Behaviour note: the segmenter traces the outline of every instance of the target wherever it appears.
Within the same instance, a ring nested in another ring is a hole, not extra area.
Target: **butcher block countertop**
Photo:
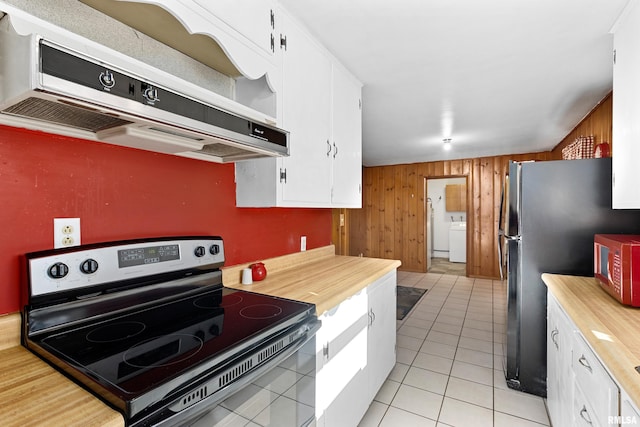
[[[640,374],[634,369],[640,365],[640,309],[622,305],[601,288],[596,279],[592,277],[583,277],[549,274],[544,273],[541,277],[549,289],[575,324],[621,388],[623,388],[636,405],[640,407]]]
[[[402,263],[396,260],[335,255],[334,245],[274,258],[263,260],[268,274],[264,280],[248,285],[241,285],[241,270],[252,263],[223,268],[223,284],[227,287],[301,301],[315,304],[318,317],[336,306],[387,273],[398,268]]]
[[[124,426],[124,420],[120,413],[112,409],[88,392],[68,379],[29,351],[20,344],[21,317],[19,313],[0,316],[0,425],[4,427],[23,427],[32,426],[87,427],[94,426],[109,427]]]

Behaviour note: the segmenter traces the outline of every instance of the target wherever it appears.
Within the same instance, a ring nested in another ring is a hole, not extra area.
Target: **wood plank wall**
[[[595,136],[595,143],[608,142],[610,145],[610,152],[613,153],[612,134],[612,93],[610,92],[555,148],[551,151],[551,159],[556,160],[562,159],[562,149],[580,136]]]
[[[497,234],[501,191],[509,160],[549,160],[550,152],[514,155],[374,167],[364,167],[363,172],[363,209],[349,209],[349,255],[402,260],[401,270],[420,272],[426,272],[426,253],[425,214],[426,180],[432,178],[467,177],[467,276],[495,278],[499,277],[497,253]]]
[[[510,160],[556,160],[562,158],[561,149],[579,136],[595,135],[597,143],[605,141],[611,143],[612,115],[612,96],[610,92],[552,151],[547,152],[445,161],[363,168],[363,209],[334,209],[334,239],[337,254],[374,257],[402,260],[401,270],[421,272],[426,272],[425,214],[426,178],[467,177],[467,275],[473,277],[498,278],[497,235],[501,190]],[[339,213],[344,213],[345,223],[342,230],[336,223]]]

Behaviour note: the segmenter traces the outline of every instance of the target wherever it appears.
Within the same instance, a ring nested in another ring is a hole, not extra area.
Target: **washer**
[[[449,233],[449,262],[457,262],[466,263],[466,222],[451,222]]]

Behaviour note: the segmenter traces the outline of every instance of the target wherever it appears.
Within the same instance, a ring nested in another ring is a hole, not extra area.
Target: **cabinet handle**
[[[580,417],[586,422],[590,425],[592,425],[592,422],[589,415],[588,410],[587,410],[585,405],[583,405],[583,407],[580,411]]]
[[[330,156],[332,149],[331,144],[329,140],[326,140],[327,146],[328,146],[328,150],[326,154],[328,158]]]
[[[338,153],[338,148],[336,144],[335,143],[334,141],[333,145],[334,151],[333,158],[337,158],[336,157]]]
[[[551,333],[551,338],[557,350],[558,348],[559,350],[559,346],[557,340],[557,336],[559,333],[560,332],[556,329],[554,329]]]
[[[271,34],[270,39],[270,45],[272,52],[275,52],[275,41],[274,36],[275,35]]]
[[[592,372],[592,368],[587,360],[584,355],[581,355],[581,356],[578,360],[581,365],[588,369],[591,374]]]
[[[327,342],[323,347],[323,355],[327,360],[329,356],[329,343]]]

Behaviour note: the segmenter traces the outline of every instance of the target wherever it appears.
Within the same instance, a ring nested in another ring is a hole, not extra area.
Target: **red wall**
[[[20,259],[24,253],[53,248],[53,217],[80,217],[82,244],[142,237],[190,235],[221,235],[225,242],[226,266],[299,251],[300,235],[306,235],[308,249],[329,245],[331,238],[331,209],[235,208],[234,164],[217,164],[3,126],[0,126],[0,292],[0,314],[18,311],[20,307],[21,283],[24,278]]]

